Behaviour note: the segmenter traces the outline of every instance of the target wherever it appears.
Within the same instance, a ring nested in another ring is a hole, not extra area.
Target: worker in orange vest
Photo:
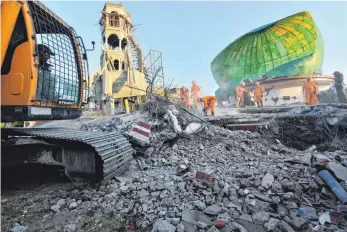
[[[239,87],[238,85],[236,88],[236,108],[240,108],[238,107],[244,103],[244,92],[248,92],[244,87],[245,85],[242,81]]]
[[[256,86],[254,90],[254,96],[256,103],[258,107],[263,107],[263,102],[262,100],[264,89],[260,84],[259,82],[256,82],[255,85]]]
[[[198,108],[197,107],[199,103],[200,95],[200,86],[197,85],[196,81],[192,81],[191,94],[194,108]]]
[[[318,103],[317,93],[319,93],[319,90],[317,85],[312,79],[312,77],[308,77],[310,78],[307,78],[307,82],[305,82],[302,88],[303,88],[303,95],[305,96],[306,104],[307,105],[313,105]]]
[[[215,112],[215,108],[216,100],[217,100],[215,96],[207,96],[200,98],[200,102],[203,102],[204,106],[203,111],[205,114],[206,117],[209,110],[210,112],[211,110],[211,114],[213,117]]]
[[[186,86],[182,86],[180,92],[181,99],[183,104],[185,104],[185,108],[187,108],[187,110],[190,106],[189,91],[189,90]]]

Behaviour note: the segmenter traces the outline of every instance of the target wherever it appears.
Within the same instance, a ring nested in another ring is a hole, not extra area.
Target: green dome
[[[242,79],[247,78],[254,80],[263,75],[272,76],[298,76],[311,75],[315,72],[320,70],[323,62],[324,54],[324,46],[321,34],[310,13],[306,12],[301,12],[272,23],[257,28],[242,36],[230,44],[215,57],[211,64],[212,73],[216,81],[221,88],[215,92],[218,98],[223,98],[232,92]]]

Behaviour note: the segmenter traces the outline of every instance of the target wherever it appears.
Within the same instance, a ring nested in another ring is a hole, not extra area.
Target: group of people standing
[[[245,84],[243,82],[238,86],[236,88],[236,93],[235,104],[236,108],[238,108],[242,105],[244,104],[244,93],[249,91],[244,88]],[[255,84],[255,88],[253,92],[255,100],[256,103],[258,107],[263,107],[263,99],[262,101],[264,89],[260,84],[261,83],[257,82]]]
[[[206,96],[202,97],[200,96],[201,92],[201,89],[199,85],[197,85],[196,81],[192,81],[191,91],[191,95],[190,97],[189,90],[186,86],[182,86],[180,90],[180,94],[181,104],[185,106],[185,108],[189,109],[190,108],[198,108],[199,104],[203,102],[203,111],[206,116],[209,112],[210,112],[212,116],[214,116],[215,110],[215,105],[217,100],[215,96]],[[192,99],[192,103],[191,105],[191,101]]]
[[[313,105],[318,103],[317,93],[318,94],[319,93],[319,89],[317,84],[312,79],[312,77],[309,77],[302,87],[302,91],[305,98],[306,104],[307,105]],[[264,90],[263,86],[261,86],[259,82],[256,82],[255,85],[253,92],[254,99],[256,104],[259,108],[263,107],[263,96]],[[242,82],[239,86],[237,86],[235,91],[236,93],[235,104],[236,108],[238,108],[242,105],[244,104],[244,93],[249,91],[243,87],[246,85]]]
[[[315,83],[310,75],[302,87],[302,92],[305,99],[306,105],[313,105],[318,104],[318,99],[317,94],[319,94],[319,88],[316,82]],[[338,98],[341,103],[347,103],[347,99],[344,91],[343,74],[337,71],[336,70],[333,74],[335,78],[335,83],[334,85],[336,92]],[[249,91],[245,88],[245,84],[242,82],[238,87],[237,85],[235,92],[236,92],[235,103],[236,108],[238,108],[244,104],[244,93]],[[263,97],[264,89],[259,82],[255,82],[255,87],[253,91],[253,94],[255,102],[258,107],[263,107]]]
[[[215,113],[215,107],[217,100],[215,96],[208,96],[200,97],[200,86],[197,85],[196,81],[193,80],[191,88],[191,97],[188,88],[184,86],[181,87],[180,92],[181,103],[188,109],[191,108],[198,108],[200,102],[203,103],[203,111],[206,116],[210,111],[213,117]],[[319,94],[319,89],[317,84],[310,76],[302,86],[302,92],[304,96],[306,105],[311,105],[318,104],[318,99],[317,94]],[[341,103],[347,103],[347,99],[344,91],[343,74],[337,71],[333,73],[335,80],[335,86],[336,92]],[[237,109],[242,105],[244,105],[244,94],[251,92],[245,88],[245,83],[241,82],[239,86],[236,87],[235,92],[235,105]],[[253,90],[253,95],[256,105],[260,108],[264,106],[263,99],[264,87],[259,84],[261,83],[257,81]]]
[[[182,86],[180,90],[180,95],[181,101],[185,106],[187,109],[192,107],[196,108],[198,106],[200,97],[200,87],[201,86],[197,85],[196,81],[192,81],[191,94],[191,98],[190,98],[189,90],[186,86]],[[193,104],[191,106],[191,99]]]

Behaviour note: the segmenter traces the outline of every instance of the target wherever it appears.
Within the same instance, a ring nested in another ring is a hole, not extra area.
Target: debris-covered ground
[[[234,232],[287,231],[330,231],[339,232],[346,231],[347,225],[347,167],[347,153],[345,147],[324,152],[316,146],[309,146],[304,150],[298,150],[285,145],[281,137],[268,130],[255,132],[245,131],[233,131],[205,122],[200,115],[196,116],[174,106],[155,101],[145,105],[146,119],[151,125],[151,132],[148,140],[144,137],[137,137],[130,133],[133,122],[130,120],[112,119],[101,125],[89,123],[81,128],[87,130],[124,130],[133,143],[136,153],[130,169],[122,176],[102,185],[96,186],[78,183],[66,185],[65,189],[33,191],[2,195],[2,231],[99,231],[183,231]],[[137,117],[137,121],[145,119]]]

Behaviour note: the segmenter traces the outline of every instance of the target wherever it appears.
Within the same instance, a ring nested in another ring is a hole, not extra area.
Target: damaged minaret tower
[[[94,78],[94,82],[97,102],[98,100],[103,111],[108,115],[113,115],[117,112],[129,112],[134,105],[139,103],[141,97],[145,95],[145,91],[147,86],[145,79],[142,54],[141,48],[136,42],[133,36],[133,26],[131,23],[131,16],[121,4],[106,3],[103,9],[100,21],[102,41],[102,53],[100,59],[100,70]]]

